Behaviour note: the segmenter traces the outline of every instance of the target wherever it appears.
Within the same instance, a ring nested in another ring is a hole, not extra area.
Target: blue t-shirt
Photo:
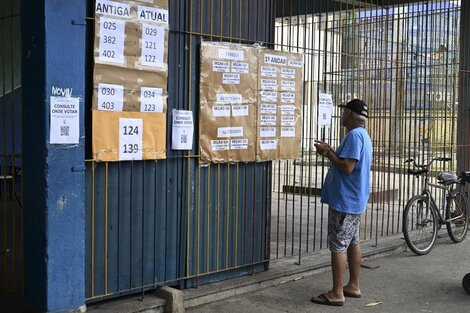
[[[348,132],[346,136],[341,142],[336,151],[337,156],[344,159],[355,159],[357,162],[352,172],[348,174],[341,172],[331,163],[322,189],[321,201],[337,211],[352,214],[360,214],[364,213],[369,198],[370,190],[370,175],[372,156],[372,145],[371,140],[365,128],[361,127],[357,127]]]

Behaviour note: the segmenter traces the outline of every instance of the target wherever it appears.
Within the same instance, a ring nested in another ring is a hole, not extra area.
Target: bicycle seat
[[[438,174],[437,178],[439,182],[440,183],[446,185],[456,183],[460,182],[459,181],[458,177],[454,172],[450,172],[446,171]]]

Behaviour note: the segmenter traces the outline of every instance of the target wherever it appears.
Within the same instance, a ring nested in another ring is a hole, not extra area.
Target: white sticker
[[[215,117],[230,117],[231,111],[231,109],[230,105],[214,105],[212,109],[213,115]]]
[[[277,69],[275,67],[265,66],[261,66],[261,76],[263,77],[267,77],[276,78],[277,76]]]
[[[123,97],[124,89],[122,85],[102,84],[100,83],[98,87],[98,110],[107,111],[123,111]]]
[[[215,72],[230,72],[230,62],[215,60],[214,59],[213,64],[212,71]]]
[[[219,49],[219,58],[226,59],[236,60],[241,61],[244,59],[244,51],[237,50],[221,49],[223,48]]]
[[[303,62],[301,61],[293,60],[289,60],[288,63],[289,66],[298,68],[302,68],[303,64]]]
[[[224,84],[229,84],[236,85],[240,84],[240,74],[236,73],[223,73],[223,77],[222,82]]]
[[[281,93],[281,103],[295,103],[295,93],[292,93],[285,92]]]
[[[295,127],[281,127],[281,137],[295,137]]]
[[[141,64],[145,66],[154,67],[164,67],[164,52],[165,28],[159,26],[144,24],[142,27],[142,35]]]
[[[140,97],[141,105],[141,112],[150,112],[163,113],[163,92],[162,88],[145,87],[141,87],[141,93]]]
[[[119,141],[120,145],[119,152],[119,160],[142,160],[142,147],[143,119],[127,118],[119,118]]]
[[[280,106],[281,111],[281,115],[295,115],[295,111],[296,107],[293,105],[284,105]]]
[[[318,125],[321,126],[327,126],[331,125],[332,121],[333,102],[331,94],[319,93],[318,115]]]
[[[163,9],[155,7],[148,7],[139,5],[138,8],[138,19],[142,21],[155,22],[159,23],[168,24],[168,10]]]
[[[260,125],[265,126],[276,126],[277,122],[277,116],[275,115],[260,115]]]
[[[295,79],[295,69],[283,68],[281,70],[281,78],[290,79]]]
[[[249,116],[249,106],[247,105],[233,105],[232,108],[232,116],[239,117],[245,116]]]
[[[260,140],[260,149],[263,150],[276,150],[277,148],[277,141],[275,140]]]
[[[296,86],[295,81],[290,81],[282,80],[281,83],[281,90],[284,91],[295,91]]]
[[[261,96],[261,101],[266,102],[277,102],[277,92],[267,91],[262,91],[260,92]]]
[[[260,137],[264,137],[262,138],[269,137],[276,137],[276,128],[274,127],[260,127]]]
[[[281,126],[295,126],[295,116],[289,115],[285,115],[281,116]]]
[[[79,98],[73,97],[57,97],[51,96],[50,99],[50,144],[79,144],[79,116],[80,118],[79,109]]]
[[[277,105],[275,104],[261,104],[261,113],[264,114],[277,114]]]
[[[273,64],[281,66],[283,66],[287,65],[287,59],[285,56],[281,56],[269,54],[266,54],[264,58],[264,63],[269,64]]]
[[[261,79],[261,89],[264,90],[277,90],[278,88],[278,84],[276,79]]]
[[[243,137],[243,127],[221,127],[217,129],[217,136],[218,138],[237,137]]]
[[[224,151],[229,150],[229,140],[211,140],[211,147],[212,151]]]
[[[249,65],[248,63],[238,62],[232,62],[231,71],[235,73],[249,73]]]
[[[124,18],[130,18],[130,5],[128,4],[121,3],[112,1],[102,0],[98,0],[96,1],[95,12],[96,14],[100,14],[119,17]]]
[[[217,94],[216,97],[216,103],[227,104],[238,104],[242,103],[242,95],[240,94]]]
[[[172,134],[172,149],[177,150],[191,150],[192,148],[193,137],[194,129],[193,119],[193,115],[192,111],[184,110],[177,110],[173,109]]]
[[[107,62],[117,64],[124,64],[125,60],[124,55],[125,27],[125,21],[121,20],[111,19],[105,18],[100,18],[99,56],[99,60],[103,62]]]
[[[248,148],[248,139],[233,139],[231,140],[230,141],[230,149],[233,150],[247,150]]]

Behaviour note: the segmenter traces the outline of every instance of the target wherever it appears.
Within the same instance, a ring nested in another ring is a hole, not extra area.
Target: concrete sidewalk
[[[310,303],[311,295],[327,291],[331,286],[330,256],[327,250],[318,251],[304,255],[301,264],[297,264],[298,257],[271,261],[269,271],[239,278],[183,290],[185,311],[190,313],[271,312],[430,312],[470,312],[470,295],[466,294],[461,285],[462,277],[470,271],[470,238],[459,244],[453,244],[447,236],[440,236],[433,250],[427,256],[417,256],[407,250],[401,234],[380,239],[377,244],[373,240],[362,243],[363,256],[362,279],[363,298],[358,299],[346,299],[345,307],[331,307]],[[165,312],[165,301],[152,294],[148,294],[142,299],[137,295],[87,306],[88,312],[101,313]]]
[[[332,307],[310,303],[311,295],[324,292],[331,288],[331,273],[328,268],[322,271],[298,272],[298,277],[292,280],[286,279],[271,287],[238,295],[208,304],[187,308],[186,312],[192,313],[249,312],[257,313],[266,312],[396,312],[470,312],[470,296],[465,293],[461,284],[463,276],[470,271],[470,238],[459,244],[453,244],[447,236],[443,236],[437,242],[433,250],[427,256],[417,256],[407,250],[403,244],[392,253],[378,255],[374,253],[370,259],[367,255],[372,247],[365,245],[363,249],[366,255],[363,262],[362,275],[362,287],[363,297],[359,299],[347,298],[344,307]]]

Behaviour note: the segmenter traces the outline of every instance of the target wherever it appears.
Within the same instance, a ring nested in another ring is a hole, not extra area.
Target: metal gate
[[[168,150],[168,159],[161,161],[104,163],[87,160],[86,298],[90,301],[151,288],[158,284],[170,284],[185,287],[266,269],[269,260],[293,256],[301,258],[303,254],[327,247],[326,207],[318,201],[327,167],[325,160],[315,154],[313,143],[318,137],[337,147],[344,133],[340,126],[339,111],[334,109],[331,126],[318,126],[318,92],[331,94],[336,105],[357,96],[369,104],[370,116],[367,126],[373,140],[374,152],[371,199],[362,221],[361,240],[374,240],[401,232],[401,216],[405,201],[420,188],[420,182],[405,175],[404,159],[411,157],[424,161],[436,156],[450,156],[454,161],[449,164],[438,164],[433,171],[470,165],[467,157],[456,162],[456,151],[469,150],[469,138],[457,145],[457,126],[468,130],[470,122],[458,114],[460,1],[428,1],[417,4],[400,4],[404,1],[293,0],[186,0],[170,2],[169,113],[173,108],[191,110],[198,121],[199,44],[201,39],[251,44],[257,43],[281,50],[304,53],[304,75],[302,156],[300,160],[212,165],[205,167],[199,165],[198,141],[190,154]]]
[[[0,291],[22,294],[23,290],[23,220],[22,197],[22,148],[21,133],[22,129],[21,110],[21,46],[20,5],[19,1],[7,0],[0,0],[0,7],[0,141],[0,280]]]
[[[407,199],[420,189],[420,181],[406,175],[405,160],[412,157],[422,163],[436,156],[452,157],[452,163],[434,165],[433,170],[457,170],[470,166],[468,154],[457,162],[457,151],[469,151],[469,138],[461,138],[457,145],[457,128],[469,130],[470,121],[459,113],[458,89],[460,38],[469,39],[460,36],[460,1],[426,1],[404,4],[399,1],[306,1],[285,0],[276,2],[275,48],[303,52],[305,62],[302,160],[273,162],[271,250],[271,259],[297,255],[300,263],[302,254],[327,247],[327,206],[320,203],[319,197],[328,165],[327,160],[316,154],[313,144],[315,139],[322,139],[337,147],[344,133],[340,125],[340,110],[334,109],[330,126],[319,126],[318,92],[331,94],[335,105],[342,104],[353,98],[362,98],[369,106],[369,118],[366,126],[373,142],[372,190],[367,211],[361,222],[361,240],[378,240],[378,238],[401,233],[402,212]],[[465,112],[465,103],[460,102],[461,112]]]
[[[270,163],[246,163],[199,166],[199,145],[197,141],[190,153],[167,150],[167,160],[153,161],[104,163],[88,159],[86,177],[86,297],[89,302],[125,293],[142,291],[160,284],[174,285],[182,287],[223,279],[264,270],[269,259],[268,246],[269,239]],[[168,112],[174,109],[193,110],[196,122],[199,114],[198,107],[199,47],[201,40],[226,41],[241,43],[272,42],[274,17],[272,1],[231,0],[219,1],[208,0],[200,1],[170,1],[169,75],[168,86],[169,95]]]

